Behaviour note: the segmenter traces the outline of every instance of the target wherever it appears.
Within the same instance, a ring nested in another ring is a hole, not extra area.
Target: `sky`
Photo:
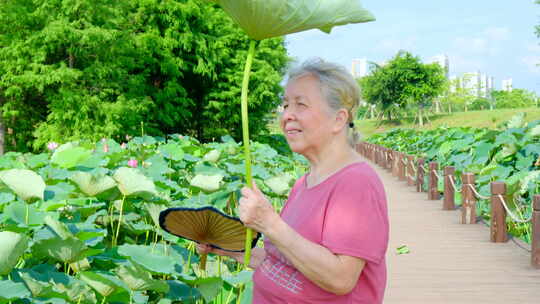
[[[330,34],[314,30],[287,35],[286,42],[289,55],[299,61],[317,57],[344,65],[350,70],[353,58],[365,58],[369,61],[378,62],[389,60],[400,50],[406,50],[426,61],[435,55],[446,54],[449,59],[449,75],[460,75],[464,73],[478,71],[494,78],[494,89],[500,90],[502,79],[513,78],[513,88],[528,89],[540,96],[540,58],[540,38],[535,35],[535,26],[540,25],[540,5],[531,0],[412,0],[408,1],[390,0],[361,0],[363,7],[369,10],[377,19],[373,22],[347,25],[334,28]]]

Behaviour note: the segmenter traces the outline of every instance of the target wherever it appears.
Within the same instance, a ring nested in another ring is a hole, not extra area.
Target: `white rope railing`
[[[474,186],[471,184],[467,184],[472,190],[476,197],[481,199],[488,200],[491,198],[488,196],[484,196],[478,193]]]
[[[436,170],[432,170],[432,171],[434,174],[438,179],[442,179],[440,175],[438,174]]]
[[[500,195],[497,195],[501,201],[503,206],[514,222],[523,223],[528,223],[532,218],[532,213],[530,218],[526,220],[517,218],[515,215],[508,207],[503,196],[499,194]]]
[[[452,187],[454,190],[455,191],[459,193],[463,192],[462,191],[462,189],[458,189],[455,184],[454,179],[455,178],[451,175],[448,176]]]

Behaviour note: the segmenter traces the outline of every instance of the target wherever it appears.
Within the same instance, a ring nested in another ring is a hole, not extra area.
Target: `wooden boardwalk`
[[[490,243],[489,238],[489,227],[482,223],[471,225],[460,224],[460,211],[442,211],[442,201],[428,201],[426,193],[417,193],[414,187],[410,187],[375,164],[370,163],[382,179],[387,193],[390,221],[390,241],[387,255],[388,271],[388,281],[384,304],[403,303],[471,303],[540,304],[540,270],[534,269],[530,266],[530,253],[512,241],[505,243]],[[411,253],[398,255],[396,248],[402,245],[407,245]]]

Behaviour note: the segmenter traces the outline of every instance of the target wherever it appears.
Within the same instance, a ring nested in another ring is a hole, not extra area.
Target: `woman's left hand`
[[[272,227],[272,223],[276,220],[280,219],[279,215],[274,210],[272,206],[268,200],[258,188],[255,182],[253,182],[253,189],[244,186],[241,191],[242,196],[239,201],[239,213],[241,221],[248,227],[265,234],[270,227]]]

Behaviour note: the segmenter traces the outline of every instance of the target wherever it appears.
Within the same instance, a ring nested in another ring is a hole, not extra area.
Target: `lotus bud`
[[[55,142],[49,142],[47,145],[48,150],[52,151],[58,148],[59,146],[59,144]]]
[[[122,149],[126,149],[127,148],[127,144],[126,143],[122,143],[121,146]]]
[[[130,159],[128,162],[128,166],[133,168],[137,168],[138,166],[138,161],[135,159]]]

